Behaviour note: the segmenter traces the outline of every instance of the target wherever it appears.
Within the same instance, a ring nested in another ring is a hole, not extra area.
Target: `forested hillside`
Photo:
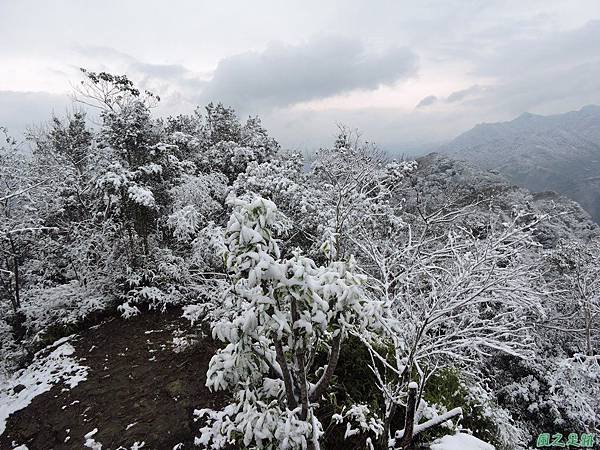
[[[600,127],[600,106],[590,105],[579,110],[551,116],[543,116],[526,113],[509,122],[481,124],[459,136],[451,142],[442,147],[441,151],[453,157],[469,161],[487,169],[497,170],[514,183],[535,192],[546,191],[556,191],[578,202],[589,212],[596,222],[600,222]]]
[[[307,158],[281,148],[255,116],[241,120],[231,108],[212,103],[190,114],[159,118],[153,113],[159,97],[137,89],[127,77],[85,71],[76,93],[79,106],[69,116],[49,118],[47,127],[30,132],[31,154],[7,135],[0,153],[0,445],[37,450],[42,439],[54,448],[230,448],[525,449],[535,447],[541,433],[577,434],[583,445],[600,429],[600,229],[576,202],[552,193],[533,194],[497,175],[435,153],[414,161],[391,159],[353,131],[340,126],[336,141]],[[99,113],[100,123],[89,120],[82,105]]]

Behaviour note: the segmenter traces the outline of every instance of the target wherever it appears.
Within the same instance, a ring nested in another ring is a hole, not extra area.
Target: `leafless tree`
[[[431,376],[442,367],[462,364],[466,367],[481,357],[497,351],[523,356],[531,351],[529,332],[532,326],[528,320],[539,308],[540,294],[534,287],[539,275],[535,267],[528,259],[526,250],[535,245],[529,232],[536,225],[519,215],[510,223],[489,222],[485,236],[461,225],[460,216],[467,214],[467,208],[451,212],[441,212],[417,233],[410,224],[401,239],[380,240],[366,239],[356,242],[369,265],[372,295],[392,305],[393,317],[389,322],[388,336],[395,351],[394,363],[390,362],[366,341],[372,358],[371,367],[386,401],[386,422],[385,437],[390,436],[390,422],[399,406],[409,411],[405,428],[412,436],[401,430],[396,433],[401,448],[411,448],[413,438],[417,433],[440,423],[436,421],[419,424],[420,414],[411,410],[411,382],[418,387],[416,405],[420,405],[424,389]],[[436,233],[435,221],[447,224]],[[460,414],[460,410],[454,410],[445,420]]]
[[[550,277],[550,284],[555,292],[553,296],[553,309],[545,320],[540,326],[570,337],[581,342],[587,356],[595,356],[597,349],[597,345],[600,328],[600,242],[596,241],[586,243],[575,241],[561,242],[558,247],[548,255],[547,259],[551,268]]]

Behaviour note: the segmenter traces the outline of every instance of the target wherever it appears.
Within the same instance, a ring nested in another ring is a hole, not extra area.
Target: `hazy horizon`
[[[361,130],[365,137],[390,152],[415,154],[432,150],[479,123],[511,120],[524,112],[548,115],[576,110],[588,104],[600,103],[600,57],[594,43],[600,41],[600,3],[592,1],[498,2],[383,2],[374,6],[359,1],[327,3],[307,2],[246,4],[237,2],[220,5],[183,1],[175,7],[155,2],[84,4],[66,0],[47,4],[11,0],[0,3],[0,39],[7,44],[0,49],[0,63],[5,69],[0,74],[0,123],[18,136],[27,126],[46,120],[53,111],[60,116],[69,106],[68,92],[80,80],[79,67],[128,75],[136,84],[159,94],[163,99],[157,111],[162,115],[190,111],[213,100],[235,107],[241,117],[257,115],[284,147],[308,152],[332,141],[338,122]]]

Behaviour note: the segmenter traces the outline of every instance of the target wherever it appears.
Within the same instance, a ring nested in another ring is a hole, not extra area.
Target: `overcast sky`
[[[65,112],[72,83],[79,81],[78,67],[126,74],[141,86],[161,94],[160,114],[187,112],[214,99],[235,106],[241,116],[259,115],[269,130],[286,147],[308,151],[331,142],[338,122],[361,129],[365,137],[394,152],[420,151],[450,139],[478,123],[512,119],[523,112],[548,114],[577,109],[587,104],[600,103],[600,0],[525,0],[303,1],[153,1],[147,0],[59,1],[0,0],[0,123],[18,134],[28,125],[44,121],[53,110],[57,115]]]

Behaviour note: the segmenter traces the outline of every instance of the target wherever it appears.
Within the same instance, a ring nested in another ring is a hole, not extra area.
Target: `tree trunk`
[[[586,347],[587,355],[590,356],[594,356],[592,341],[591,331],[592,325],[591,313],[589,308],[585,308],[586,335]]]
[[[414,382],[409,383],[408,398],[406,410],[404,429],[404,434],[401,439],[400,444],[400,448],[404,450],[412,450],[415,415],[418,385]]]
[[[396,412],[397,408],[397,404],[390,400],[389,400],[391,404],[388,412],[387,410],[384,422],[384,430],[378,444],[378,448],[384,450],[388,450],[388,442],[391,436],[390,435],[391,422]]]
[[[11,251],[13,259],[13,264],[14,284],[15,282],[14,291],[14,296],[13,307],[16,314],[20,306],[20,279],[19,264],[14,241],[10,233],[8,235],[9,242],[11,247]]]
[[[305,349],[304,342],[302,346],[298,345],[302,339],[297,329],[294,329],[294,346],[293,350],[297,365],[297,376],[300,389],[301,417],[300,415],[301,420],[307,420],[309,416],[309,398],[306,374],[305,357]],[[297,308],[297,301],[292,296],[291,305],[292,329],[294,325],[300,318]],[[307,441],[307,450],[314,450],[315,448],[312,439]]]
[[[318,381],[310,397],[311,401],[315,402],[319,400],[325,391],[329,384],[336,368],[339,358],[342,340],[342,331],[340,328],[337,335],[333,339],[328,363],[323,374]]]
[[[294,392],[292,379],[290,374],[289,367],[285,358],[282,345],[280,341],[276,339],[275,343],[276,359],[280,365],[286,392],[286,396],[289,409],[294,409],[297,407],[297,403]]]
[[[297,308],[297,301],[292,296],[291,305],[291,311],[292,325],[294,337],[294,344],[293,353],[297,363],[297,375],[300,392],[300,401],[302,408],[301,415],[301,419],[305,420],[308,416],[309,399],[308,398],[306,372],[304,353],[305,350],[303,344],[300,348],[299,344],[302,339],[297,329],[293,329],[295,324],[300,318]]]

